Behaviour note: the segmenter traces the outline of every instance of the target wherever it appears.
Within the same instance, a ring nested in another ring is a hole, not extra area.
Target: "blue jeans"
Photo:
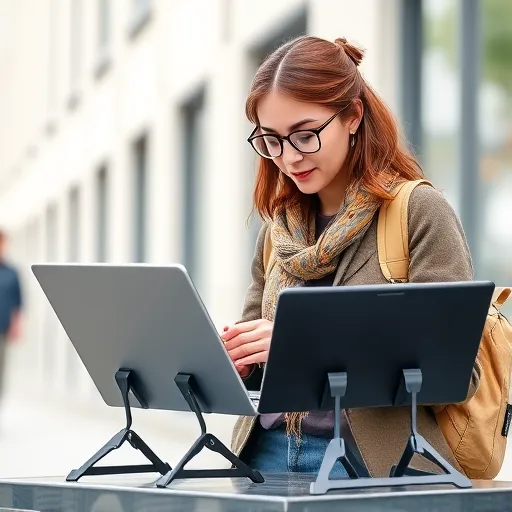
[[[300,440],[293,436],[287,437],[284,425],[274,429],[266,430],[257,425],[252,435],[256,436],[246,458],[248,464],[251,468],[267,473],[292,472],[318,474],[325,452],[330,441],[329,438],[302,433]],[[347,473],[341,462],[337,461],[330,474],[330,478],[348,478]]]

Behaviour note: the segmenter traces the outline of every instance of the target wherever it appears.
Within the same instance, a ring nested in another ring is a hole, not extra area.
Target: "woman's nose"
[[[288,141],[284,141],[283,148],[283,152],[282,156],[283,160],[286,165],[290,165],[302,160],[304,156],[292,146]]]

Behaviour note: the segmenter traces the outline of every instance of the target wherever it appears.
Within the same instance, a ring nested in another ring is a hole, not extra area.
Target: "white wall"
[[[300,10],[308,6],[308,33],[331,39],[342,36],[360,43],[368,52],[361,70],[392,105],[396,104],[396,38],[381,29],[382,16],[396,17],[394,3],[377,0],[362,0],[356,4],[347,0],[262,0],[256,3],[239,0],[154,0],[149,21],[136,37],[129,36],[131,2],[113,0],[109,68],[100,79],[94,74],[101,54],[97,47],[97,2],[82,1],[83,25],[78,83],[73,88],[70,79],[70,0],[16,0],[0,0],[1,19],[0,59],[4,92],[0,99],[0,223],[12,232],[12,255],[22,268],[27,298],[26,333],[19,365],[30,365],[42,386],[51,386],[53,393],[77,393],[86,399],[95,396],[89,377],[73,355],[71,345],[60,328],[56,339],[46,339],[44,326],[53,316],[27,265],[46,259],[46,209],[49,204],[57,205],[58,226],[57,260],[67,260],[67,204],[70,187],[78,185],[81,191],[80,261],[94,261],[96,253],[96,216],[95,177],[100,165],[107,163],[110,182],[108,259],[113,262],[132,261],[132,221],[131,144],[141,133],[148,132],[149,145],[147,261],[158,263],[179,261],[182,253],[182,121],[179,108],[203,85],[206,91],[207,144],[198,192],[201,196],[200,235],[207,250],[201,259],[202,296],[216,324],[237,320],[248,281],[252,239],[245,224],[250,210],[254,155],[245,140],[251,129],[244,116],[244,103],[250,80],[251,49],[261,44]],[[69,363],[77,371],[76,388],[71,390],[66,380]],[[49,373],[44,355],[50,349],[56,370]],[[78,94],[75,108],[68,107],[73,92]],[[52,134],[46,131],[50,122],[55,126]],[[50,27],[50,4],[54,14]]]

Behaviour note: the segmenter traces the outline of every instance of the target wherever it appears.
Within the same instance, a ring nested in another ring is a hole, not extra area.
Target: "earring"
[[[351,147],[354,147],[355,143],[355,134],[353,133],[349,134],[351,135],[351,139],[350,144]]]

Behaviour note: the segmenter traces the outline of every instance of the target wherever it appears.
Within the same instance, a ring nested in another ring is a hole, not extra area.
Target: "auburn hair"
[[[349,43],[343,37],[332,42],[312,36],[302,36],[283,45],[268,56],[259,68],[253,80],[246,103],[246,117],[258,127],[257,109],[259,100],[273,89],[299,101],[319,104],[329,107],[334,111],[343,110],[339,117],[344,121],[356,114],[355,101],[360,100],[363,107],[362,119],[355,136],[355,144],[350,150],[344,165],[351,179],[358,179],[365,190],[382,200],[391,198],[386,186],[390,173],[394,173],[407,180],[420,179],[423,175],[419,162],[404,148],[400,147],[397,123],[385,103],[363,78],[358,69],[363,57],[363,50]],[[313,198],[300,192],[292,180],[280,171],[273,160],[260,157],[254,191],[254,207],[263,218],[272,218],[277,210],[298,203],[307,211]]]

